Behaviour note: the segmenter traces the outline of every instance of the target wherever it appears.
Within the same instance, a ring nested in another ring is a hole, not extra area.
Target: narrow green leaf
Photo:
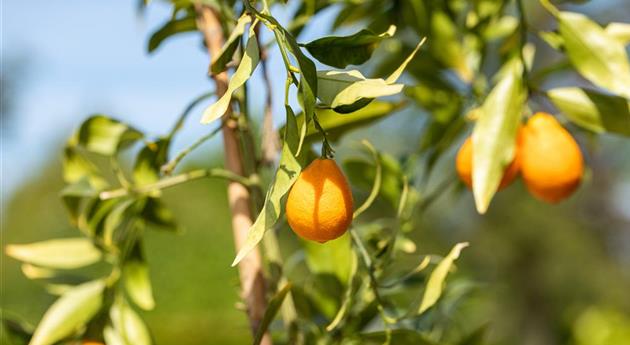
[[[567,87],[553,89],[547,92],[547,94],[556,107],[573,122],[582,127],[597,133],[607,132],[630,136],[630,103],[627,98],[574,87]]]
[[[421,40],[410,54],[396,70],[386,79],[386,83],[391,84],[395,83],[400,77],[408,65],[413,59],[419,50],[423,45],[426,41],[426,37]]]
[[[302,168],[300,164],[296,159],[295,154],[291,151],[298,146],[297,139],[297,127],[295,117],[291,108],[287,106],[287,125],[285,129],[285,139],[278,168],[276,172],[274,181],[267,192],[262,210],[249,230],[247,238],[245,243],[238,253],[232,264],[233,267],[238,264],[262,239],[266,231],[272,228],[278,219],[281,213],[281,198],[288,192],[300,173]]]
[[[24,275],[28,278],[33,280],[34,279],[46,279],[53,278],[57,275],[57,271],[53,270],[54,269],[44,268],[26,263],[21,265],[21,270]]]
[[[117,229],[127,220],[128,210],[135,204],[136,200],[134,199],[126,199],[118,203],[106,217],[104,221],[103,239],[104,243],[107,247],[113,246],[115,241],[114,236]]]
[[[395,26],[391,25],[387,31],[378,35],[369,30],[364,29],[350,36],[333,36],[321,38],[303,45],[311,55],[321,62],[327,65],[339,68],[344,68],[350,65],[360,65],[366,62],[371,56],[380,41],[393,36],[396,30]]]
[[[259,345],[269,326],[275,317],[291,288],[291,284],[287,283],[281,290],[277,292],[275,296],[271,299],[264,314],[257,331],[254,340],[253,345]]]
[[[431,16],[431,42],[430,46],[432,53],[440,62],[456,71],[460,78],[465,81],[470,81],[473,75],[471,70],[467,63],[465,51],[460,34],[460,30],[449,16],[444,11],[438,10],[434,10]]]
[[[341,306],[337,313],[331,322],[326,326],[326,330],[330,332],[339,326],[348,313],[356,296],[356,292],[359,288],[362,281],[361,277],[357,275],[358,267],[358,259],[354,251],[350,251],[350,255],[349,259],[350,263],[350,269],[346,281],[348,282],[346,292]],[[346,234],[344,237],[347,237],[349,242],[350,236]],[[330,243],[334,243],[338,241],[331,241]],[[346,261],[337,261],[341,263]]]
[[[501,79],[486,98],[480,112],[480,116],[474,128],[472,136],[473,144],[473,190],[477,211],[481,214],[485,213],[494,195],[498,189],[505,167],[510,164],[514,156],[516,136],[522,114],[525,93],[521,79],[523,66],[520,61],[512,60],[506,68]]]
[[[217,74],[226,70],[226,65],[231,61],[245,31],[246,25],[251,22],[251,17],[247,14],[243,14],[238,20],[236,25],[218,55],[212,59],[211,70],[212,74]]]
[[[379,154],[369,141],[363,139],[362,144],[365,146],[372,156],[375,169],[375,175],[373,185],[370,193],[366,200],[358,207],[356,209],[353,214],[353,219],[358,217],[362,213],[370,207],[378,195],[381,189],[382,177],[382,172],[381,159]]]
[[[586,78],[598,86],[602,87],[620,95],[630,98],[630,64],[623,44],[616,39],[606,33],[604,29],[583,14],[568,12],[560,12],[558,17],[559,23],[559,33],[563,37],[566,53],[573,66]]]
[[[148,345],[152,344],[151,337],[145,324],[141,318],[123,298],[119,297],[110,309],[110,317],[115,329],[122,339],[126,340],[126,343],[130,345]]]
[[[101,307],[105,285],[104,281],[100,280],[96,280],[75,287],[63,294],[45,313],[37,328],[29,345],[51,345],[70,335],[92,318],[98,311]]]
[[[403,84],[388,84],[384,79],[367,79],[358,70],[344,71],[331,71],[318,71],[318,97],[323,103],[337,111],[344,106],[349,108],[343,112],[350,112],[355,111],[368,104],[359,103],[364,99],[373,99],[373,98],[393,95],[401,92],[403,88]]]
[[[82,145],[86,150],[103,155],[110,156],[116,154],[118,150],[142,138],[143,134],[137,130],[119,121],[103,115],[94,115],[83,122],[78,132],[78,144]]]
[[[136,242],[129,259],[123,264],[123,278],[125,287],[132,301],[141,308],[145,310],[150,310],[154,308],[155,304],[152,291],[148,265],[144,258],[140,242]]]
[[[541,38],[554,49],[559,50],[563,49],[564,45],[564,40],[561,35],[555,32],[548,32],[542,31],[538,33],[540,37]]]
[[[454,246],[450,252],[436,267],[432,272],[427,282],[423,296],[419,307],[416,314],[422,314],[436,303],[442,294],[445,280],[455,260],[459,257],[462,250],[468,246],[468,243],[459,243]]]
[[[50,268],[67,269],[73,269],[89,265],[95,263],[101,259],[102,253],[92,243],[88,238],[69,238],[67,239],[57,239],[21,245],[14,244],[6,246],[6,255],[26,263]]]
[[[244,85],[246,81],[250,78],[258,64],[259,63],[260,55],[259,49],[254,29],[256,22],[254,22],[250,27],[246,49],[239,65],[234,74],[229,81],[228,88],[225,93],[220,99],[205,110],[201,122],[203,124],[208,124],[220,118],[226,113],[233,93],[239,88]]]
[[[183,18],[171,20],[166,23],[160,28],[152,34],[148,43],[148,52],[151,53],[157,49],[166,39],[176,34],[185,32],[196,31],[197,29],[195,16],[188,16]]]

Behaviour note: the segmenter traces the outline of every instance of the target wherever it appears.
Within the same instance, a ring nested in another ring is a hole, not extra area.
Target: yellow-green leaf
[[[95,263],[101,259],[102,253],[93,244],[88,238],[67,238],[50,240],[28,244],[14,244],[6,246],[6,254],[11,257],[26,263],[45,267],[61,269],[73,269],[89,265]]]

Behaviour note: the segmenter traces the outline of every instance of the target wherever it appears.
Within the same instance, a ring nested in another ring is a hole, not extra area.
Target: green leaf
[[[295,155],[291,150],[296,150],[297,130],[297,125],[295,122],[295,117],[291,108],[287,106],[285,137],[285,141],[282,150],[279,166],[276,172],[274,181],[267,192],[262,210],[249,230],[247,238],[245,243],[239,251],[231,266],[234,266],[238,264],[262,239],[266,231],[272,228],[280,216],[281,210],[281,198],[288,192],[300,173],[302,168],[300,164],[296,159]]]
[[[170,140],[164,139],[160,139],[154,142],[150,142],[145,145],[137,155],[133,171],[133,177],[136,185],[139,186],[150,184],[158,181],[160,177],[160,168],[166,163]]]
[[[312,241],[302,241],[306,254],[306,263],[312,273],[317,274],[330,274],[336,276],[342,284],[347,284],[349,277],[349,273],[351,269],[351,258],[352,254],[350,237],[346,233],[334,241],[329,241],[322,244]]]
[[[344,71],[318,71],[318,90],[317,94],[320,100],[326,105],[338,112],[353,112],[368,104],[360,102],[364,99],[373,99],[373,98],[393,95],[401,92],[404,85],[400,84],[389,84],[383,79],[367,79],[358,70]]]
[[[167,22],[160,28],[152,34],[148,43],[148,52],[151,53],[157,49],[166,39],[176,34],[185,32],[196,31],[197,29],[195,16],[188,16],[183,18],[178,19],[174,19]]]
[[[613,95],[575,87],[566,87],[549,90],[547,94],[556,107],[573,122],[582,127],[597,133],[607,132],[630,136],[630,102],[625,98]]]
[[[140,345],[149,345],[152,343],[150,334],[145,324],[141,318],[123,298],[119,297],[110,309],[110,318],[116,331],[127,344]]]
[[[109,345],[128,345],[121,335],[112,327],[112,326],[108,325],[104,328],[103,333],[104,339],[106,344]]]
[[[522,67],[521,62],[513,59],[505,69],[501,79],[489,94],[481,107],[480,114],[472,134],[473,148],[473,190],[477,211],[482,214],[486,212],[492,198],[497,191],[505,169],[511,162],[515,153],[516,136],[522,114],[523,106],[526,97],[522,82]]]
[[[567,56],[574,67],[586,78],[598,86],[630,98],[630,64],[623,44],[606,33],[604,29],[584,15],[571,12],[560,12],[558,16],[559,24],[559,32],[563,39]]]
[[[264,314],[256,333],[253,344],[258,345],[261,343],[262,339],[268,328],[271,323],[275,317],[283,303],[285,298],[291,289],[291,284],[287,283],[281,290],[277,292],[275,296],[271,299]]]
[[[361,285],[362,279],[357,273],[358,269],[358,259],[356,254],[354,251],[350,251],[350,255],[349,259],[350,263],[350,269],[347,278],[344,280],[348,282],[342,305],[333,319],[326,327],[326,331],[330,332],[339,326],[348,314],[356,296],[357,291]],[[351,238],[347,234],[343,237]],[[327,243],[333,243],[338,241],[332,241]],[[338,261],[342,263],[346,261]]]
[[[350,36],[333,36],[321,38],[303,45],[311,55],[321,62],[327,65],[339,68],[344,68],[351,64],[354,65],[361,65],[369,59],[380,41],[393,36],[396,30],[395,26],[391,25],[387,31],[378,35],[369,30],[364,29]]]
[[[119,202],[106,217],[104,220],[103,235],[103,241],[106,247],[112,247],[115,242],[115,233],[118,228],[124,223],[128,220],[129,216],[133,213],[132,208],[136,203],[136,199],[127,199]]]
[[[555,32],[549,32],[541,31],[543,32],[539,32],[539,35],[548,45],[557,50],[559,50],[563,49],[564,45],[564,40],[561,35]]]
[[[219,100],[207,108],[204,112],[201,122],[203,124],[208,124],[222,117],[226,112],[229,106],[232,95],[235,91],[246,83],[253,73],[259,62],[260,54],[258,45],[254,29],[256,22],[254,22],[250,27],[247,44],[243,57],[238,67],[230,80],[226,91]]]
[[[433,34],[430,46],[432,54],[435,57],[446,66],[451,68],[456,71],[460,78],[465,81],[470,81],[473,75],[471,70],[467,63],[464,48],[458,36],[460,30],[446,13],[436,9],[432,14],[431,19],[431,33]]]
[[[175,217],[173,213],[163,202],[156,198],[147,198],[143,211],[142,209],[141,217],[151,225],[153,225],[165,230],[170,231],[177,231],[178,228]]]
[[[143,134],[135,129],[119,121],[103,115],[96,115],[89,118],[81,125],[77,134],[78,144],[82,145],[86,150],[103,155],[110,156],[116,154],[118,150],[142,138]]]
[[[422,314],[436,303],[442,294],[445,280],[455,260],[459,257],[462,250],[468,246],[468,243],[457,243],[452,249],[448,255],[443,259],[440,262],[432,272],[427,282],[423,296],[419,307],[416,314]]]
[[[65,182],[69,184],[76,183],[84,179],[97,189],[105,188],[108,184],[98,171],[95,165],[80,154],[74,146],[70,144],[64,147],[63,164],[63,177]]]
[[[379,345],[387,343],[387,339],[389,338],[389,344],[404,345],[438,345],[431,341],[424,335],[413,330],[407,329],[398,329],[390,331],[391,335],[387,335],[387,331],[379,331],[377,332],[360,334],[361,345]]]
[[[79,221],[82,215],[82,213],[90,202],[98,197],[98,191],[93,188],[88,179],[83,179],[75,183],[68,185],[62,190],[60,194],[62,201],[68,212],[72,223],[79,226]]]
[[[363,140],[361,143],[364,145],[372,156],[374,167],[375,165],[375,173],[372,188],[370,193],[367,198],[360,206],[356,208],[353,214],[353,219],[358,217],[362,213],[370,207],[378,195],[381,189],[382,181],[382,170],[380,155],[368,140]]]
[[[605,29],[606,34],[610,37],[615,39],[624,46],[630,43],[630,23],[622,23],[614,22],[608,24]]]
[[[132,301],[141,308],[145,310],[150,310],[154,308],[155,304],[153,296],[149,272],[149,268],[143,254],[140,242],[138,241],[135,245],[129,259],[123,264],[123,278],[125,287]]]
[[[318,90],[317,95],[324,105],[328,106],[337,112],[342,113],[351,113],[366,106],[371,102],[373,98],[393,95],[399,93],[403,88],[403,84],[395,84],[407,66],[412,60],[424,42],[424,38],[397,69],[385,80],[379,78],[371,79],[364,77],[358,70],[342,71],[317,71],[318,85]]]
[[[103,293],[105,286],[105,282],[101,280],[96,280],[72,288],[65,293],[47,310],[37,328],[29,345],[51,345],[71,335],[78,329],[84,325],[99,311],[102,305]]]
[[[26,263],[50,268],[65,269],[73,269],[89,265],[95,263],[101,259],[102,253],[92,243],[88,238],[68,238],[66,239],[57,239],[21,245],[14,244],[6,246],[6,255]]]
[[[230,35],[218,55],[212,59],[211,70],[212,74],[218,74],[226,70],[226,65],[231,61],[243,35],[244,34],[246,25],[251,22],[251,17],[247,14],[243,14],[238,20]]]

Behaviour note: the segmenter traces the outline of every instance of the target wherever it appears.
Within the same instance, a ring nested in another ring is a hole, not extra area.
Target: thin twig
[[[168,137],[171,138],[182,128],[185,121],[188,116],[197,105],[203,101],[211,97],[216,93],[213,92],[209,92],[199,96],[190,103],[184,110],[169,133]]]
[[[194,142],[192,144],[181,151],[172,159],[167,163],[161,167],[162,173],[166,175],[170,175],[179,163],[183,158],[202,144],[213,137],[221,130],[221,125],[211,132],[201,137]]]
[[[143,195],[149,194],[153,192],[171,187],[194,180],[207,177],[214,177],[223,178],[240,183],[246,186],[252,185],[252,182],[248,179],[244,177],[223,169],[216,168],[214,169],[199,169],[173,176],[164,178],[154,183],[144,185],[136,187],[122,188],[104,191],[99,194],[99,198],[102,200],[112,199],[134,194]]]

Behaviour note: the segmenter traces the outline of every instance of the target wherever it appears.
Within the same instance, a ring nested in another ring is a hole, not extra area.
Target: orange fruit
[[[472,174],[473,166],[472,168],[473,155],[472,138],[468,137],[461,146],[456,157],[456,169],[460,180],[466,184],[468,188],[472,188]],[[517,148],[513,161],[507,166],[505,170],[499,186],[499,190],[506,187],[515,180],[518,175],[520,166],[520,162],[518,150],[518,143]],[[520,129],[517,141],[520,140]]]
[[[353,214],[353,202],[350,187],[345,177],[333,159],[316,159],[307,167],[303,170],[290,190],[286,203],[286,216],[291,229],[302,238],[322,243],[337,238],[345,233],[351,223]]]
[[[524,181],[531,194],[544,201],[551,203],[556,203],[570,196],[580,184],[584,167],[583,156],[577,143],[571,135],[552,115],[540,112],[531,117],[526,124],[520,149],[521,153],[521,170]]]

